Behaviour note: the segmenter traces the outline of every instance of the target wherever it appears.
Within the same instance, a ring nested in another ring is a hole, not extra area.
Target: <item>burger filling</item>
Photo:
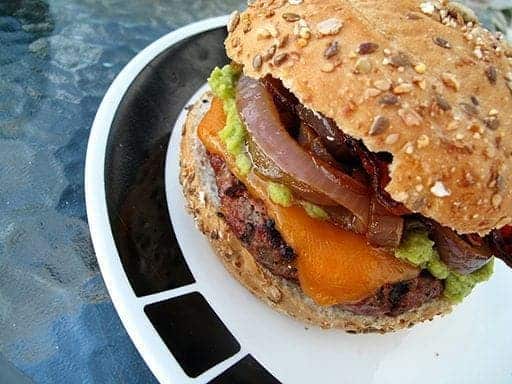
[[[493,268],[493,254],[509,262],[512,233],[506,228],[483,238],[476,235],[461,236],[431,220],[409,211],[406,207],[392,199],[384,189],[389,181],[388,166],[393,159],[389,153],[371,153],[362,142],[344,134],[333,121],[306,108],[278,80],[268,77],[258,81],[241,75],[235,65],[213,70],[209,83],[215,95],[211,109],[199,126],[199,137],[205,146],[216,177],[221,204],[220,211],[230,228],[259,263],[274,274],[298,283],[304,292],[320,305],[340,305],[354,313],[395,315],[419,306],[441,295],[454,302],[462,300],[476,284],[489,278]]]

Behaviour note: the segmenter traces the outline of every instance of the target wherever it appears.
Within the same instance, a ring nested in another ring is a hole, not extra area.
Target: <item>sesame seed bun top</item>
[[[412,0],[258,0],[251,3],[245,12],[232,14],[228,24],[227,53],[233,61],[242,64],[246,75],[257,78],[270,74],[279,79],[308,107],[333,119],[344,132],[363,141],[372,152],[386,151],[394,155],[390,170],[391,180],[386,189],[395,200],[402,202],[409,208],[459,232],[483,234],[512,222],[512,190],[511,186],[512,122],[512,50],[500,37],[492,34],[479,25],[473,12],[455,2],[423,2]]]

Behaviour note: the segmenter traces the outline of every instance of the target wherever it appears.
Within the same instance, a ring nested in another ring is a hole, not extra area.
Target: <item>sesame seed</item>
[[[386,56],[390,56],[392,52],[391,51],[389,48],[385,48],[383,51],[384,55]]]
[[[399,136],[399,134],[397,133],[392,133],[387,136],[385,140],[385,143],[389,145],[392,145],[398,142]]]
[[[271,59],[274,55],[276,51],[277,47],[275,44],[272,44],[267,50],[263,56],[262,57],[263,61],[267,61]]]
[[[436,103],[439,108],[444,111],[448,111],[451,110],[451,106],[446,99],[444,99],[441,95],[437,94],[436,93],[435,100],[436,98]]]
[[[404,149],[405,153],[410,155],[411,154],[414,152],[414,147],[412,143],[409,142],[405,144]]]
[[[448,72],[444,72],[441,76],[443,83],[447,86],[457,91],[460,89],[460,83],[457,79],[455,75]]]
[[[479,111],[478,111],[477,107],[472,104],[471,104],[463,102],[459,104],[463,112],[472,117],[475,117],[479,115]]]
[[[325,58],[330,58],[338,53],[339,50],[338,43],[337,41],[334,41],[329,44],[329,45],[325,50],[323,54]]]
[[[364,93],[365,99],[366,99],[370,98],[375,97],[381,94],[382,92],[381,90],[374,88],[367,88]]]
[[[491,109],[488,113],[489,116],[497,116],[499,114],[498,110],[494,109]]]
[[[254,56],[252,63],[253,67],[255,70],[259,70],[261,68],[263,60],[261,55],[259,54],[258,54]]]
[[[372,125],[371,125],[368,133],[372,136],[377,135],[382,133],[389,128],[390,124],[390,122],[388,118],[384,116],[379,115],[374,118]]]
[[[398,114],[402,119],[407,126],[420,126],[423,120],[421,116],[413,110],[409,108],[402,108],[398,110]]]
[[[443,182],[441,181],[436,181],[432,187],[430,189],[431,193],[435,196],[441,198],[446,197],[451,195],[451,191],[447,189]]]
[[[486,127],[491,130],[496,130],[498,129],[500,125],[500,121],[497,117],[493,116],[491,117],[485,117],[483,121]]]
[[[413,89],[413,85],[409,83],[403,83],[393,88],[393,93],[397,94],[401,94],[410,93]]]
[[[479,101],[476,96],[472,95],[471,97],[470,95],[470,99],[473,104],[473,105],[478,106],[480,105]]]
[[[495,83],[496,85],[497,77],[497,71],[495,67],[491,65],[486,68],[485,73],[490,83],[494,85]]]
[[[303,27],[299,28],[299,33],[298,33],[301,38],[305,39],[309,39],[311,36],[311,30],[307,27]]]
[[[411,65],[411,62],[408,55],[406,53],[402,52],[397,52],[399,53],[390,57],[390,64],[394,66],[395,67],[407,67]]]
[[[414,66],[415,71],[419,74],[424,74],[426,72],[427,68],[426,64],[422,63],[419,63]]]
[[[359,73],[366,74],[370,72],[372,68],[372,64],[371,63],[368,59],[363,57],[358,59],[355,65],[355,73]]]
[[[277,55],[276,55],[273,60],[273,64],[277,66],[281,65],[288,57],[288,54],[286,53],[282,53]]]
[[[301,19],[300,15],[299,15],[295,13],[286,12],[288,13],[283,13],[282,16],[283,19],[288,22],[295,22]]]
[[[473,53],[478,59],[482,59],[483,58],[483,54],[481,49],[482,48],[478,47],[473,51]]]
[[[239,11],[236,10],[231,13],[227,24],[227,28],[228,32],[233,32],[237,26],[240,20],[240,15]]]
[[[360,44],[357,50],[357,53],[361,55],[371,54],[377,51],[379,47],[379,45],[375,43],[371,42],[366,42],[361,44]]]
[[[288,0],[288,3],[291,5],[299,5],[304,1],[302,0]]]
[[[320,69],[321,71],[327,73],[331,72],[335,69],[335,65],[331,62],[327,62],[322,65]]]
[[[433,40],[435,44],[441,47],[446,49],[450,49],[452,48],[450,43],[445,39],[441,37],[435,37]]]
[[[435,11],[435,7],[433,3],[431,2],[425,2],[420,4],[420,8],[423,13],[428,15],[432,15]]]
[[[377,80],[373,83],[375,87],[376,88],[382,91],[387,91],[391,88],[391,84],[392,85],[390,81],[386,79],[382,79],[384,80]]]
[[[421,184],[419,184],[415,186],[415,190],[418,192],[422,192],[422,191],[424,188],[425,187]]]
[[[379,104],[384,105],[395,105],[399,102],[398,97],[392,94],[385,94],[387,95],[383,95],[379,100]]]
[[[335,18],[329,18],[317,24],[317,31],[318,31],[320,35],[334,35],[338,33],[340,33],[339,32],[343,26],[343,24],[339,19]]]
[[[294,29],[294,35],[298,36],[305,39],[309,39],[311,36],[311,30],[305,20],[301,19],[295,24]]]

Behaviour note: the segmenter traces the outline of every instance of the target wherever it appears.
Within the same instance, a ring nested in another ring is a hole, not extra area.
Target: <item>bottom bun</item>
[[[187,208],[194,217],[198,227],[208,238],[218,256],[226,268],[236,279],[256,296],[275,309],[299,320],[325,328],[338,328],[352,333],[375,332],[386,333],[409,327],[426,320],[432,320],[434,316],[450,313],[452,304],[443,298],[435,299],[415,309],[393,317],[383,315],[377,316],[357,315],[335,306],[323,307],[316,304],[304,294],[298,285],[271,273],[259,264],[234,235],[225,222],[218,214],[219,200],[213,172],[205,155],[205,150],[197,135],[197,128],[203,117],[209,109],[212,95],[207,92],[197,103],[190,108],[182,134],[180,161],[180,180],[187,203]]]

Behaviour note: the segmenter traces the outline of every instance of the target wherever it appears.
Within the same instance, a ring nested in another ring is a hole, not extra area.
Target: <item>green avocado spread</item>
[[[219,136],[226,147],[228,153],[235,157],[236,165],[239,171],[243,175],[247,175],[253,166],[245,148],[245,142],[247,135],[247,131],[238,114],[236,107],[235,94],[236,96],[236,84],[240,75],[240,70],[232,65],[226,65],[221,68],[216,67],[211,74],[208,80],[208,83],[214,94],[223,101],[223,108],[226,115],[226,126],[219,132]]]
[[[293,202],[293,197],[291,192],[289,188],[281,184],[273,182],[269,182],[267,186],[267,191],[270,198],[273,203],[286,207],[290,207]]]
[[[314,204],[306,201],[302,201],[301,204],[309,216],[315,219],[324,220],[328,219],[329,217],[328,213],[323,209],[321,207]]]
[[[395,256],[416,266],[426,269],[435,277],[445,281],[445,288],[443,293],[446,298],[453,302],[459,302],[468,295],[477,283],[488,280],[492,274],[493,270],[494,260],[492,260],[479,269],[467,275],[461,275],[454,271],[450,271],[447,265],[440,260],[438,252],[434,248],[434,242],[429,239],[426,231],[410,231],[395,252]]]

